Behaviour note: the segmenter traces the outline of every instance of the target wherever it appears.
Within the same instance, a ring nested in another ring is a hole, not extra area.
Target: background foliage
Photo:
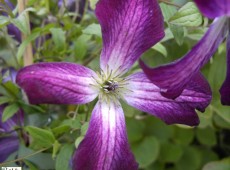
[[[200,170],[230,170],[230,142],[229,138],[230,132],[230,107],[220,105],[220,96],[218,91],[225,77],[226,65],[225,53],[226,54],[225,42],[219,48],[212,60],[204,67],[202,71],[210,83],[213,91],[213,99],[211,104],[204,113],[198,113],[201,121],[200,125],[194,128],[178,125],[166,125],[158,119],[136,110],[124,104],[129,142],[141,169],[146,170]],[[16,9],[8,16],[0,16],[0,69],[12,67],[18,69],[22,67],[22,56],[26,46],[31,42],[33,46],[34,58],[35,62],[65,61],[83,64],[94,69],[99,69],[99,59],[102,42],[100,26],[94,15],[95,0],[88,1],[78,9],[72,10],[64,5],[58,7],[56,0],[29,0],[27,9],[30,15],[31,34],[26,27],[26,18],[21,15],[16,15]],[[18,151],[8,157],[7,161],[18,159],[19,160],[1,166],[19,165],[31,170],[42,169],[52,169],[61,170],[68,169],[72,153],[83,138],[87,130],[91,112],[95,103],[77,106],[55,105],[29,105],[24,98],[19,88],[11,82],[3,83],[1,76],[0,93],[0,104],[9,104],[3,112],[2,121],[5,121],[22,108],[25,114],[25,125],[16,132],[23,132],[27,137],[20,136],[20,146]],[[164,17],[166,35],[163,40],[145,53],[142,58],[152,66],[157,66],[174,60],[183,56],[202,36],[212,21],[203,17],[193,3],[186,0],[178,0],[170,1],[172,4],[159,0]],[[21,42],[16,40],[8,34],[6,25],[13,23],[21,32],[29,34],[27,38]],[[78,15],[80,8],[84,9],[82,16]],[[137,62],[132,69],[140,69]]]

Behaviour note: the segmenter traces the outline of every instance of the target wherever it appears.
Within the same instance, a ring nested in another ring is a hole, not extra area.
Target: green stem
[[[10,163],[15,163],[13,162],[21,161],[25,159],[35,155],[49,149],[50,148],[44,148],[35,152],[22,157],[18,158],[14,160],[4,162],[0,164],[0,166],[4,166]]]

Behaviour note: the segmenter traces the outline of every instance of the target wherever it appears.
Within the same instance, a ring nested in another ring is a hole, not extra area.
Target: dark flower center
[[[102,87],[104,92],[107,93],[114,92],[119,86],[118,87],[118,82],[117,82],[112,79],[108,81],[105,81]]]

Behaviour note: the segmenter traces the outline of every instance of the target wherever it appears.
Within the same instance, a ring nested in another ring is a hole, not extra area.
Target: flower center
[[[97,72],[97,76],[93,78],[95,82],[95,84],[94,86],[100,91],[99,96],[99,98],[107,100],[107,101],[116,100],[122,97],[124,93],[126,93],[128,89],[126,88],[128,83],[127,79],[126,78],[122,78],[121,75],[118,75],[116,70],[110,70],[108,67],[106,71]]]
[[[107,81],[105,81],[102,87],[105,93],[115,92],[116,90],[117,88],[118,90],[119,86],[118,82],[113,80],[112,78],[111,80]]]

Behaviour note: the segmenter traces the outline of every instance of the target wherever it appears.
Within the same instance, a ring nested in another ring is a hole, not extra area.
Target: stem
[[[23,160],[29,157],[33,156],[46,150],[50,148],[44,148],[35,152],[22,157],[18,158],[14,160],[4,162],[0,164],[0,166],[7,165],[7,164],[12,163]]]
[[[79,105],[77,105],[77,106],[74,113],[73,118],[73,120],[75,120],[78,113],[79,107]]]
[[[27,66],[33,64],[33,54],[32,45],[33,44],[29,43],[25,50],[23,58],[24,62],[24,66]],[[19,15],[25,10],[27,2],[27,0],[18,0],[18,5]],[[27,12],[24,14],[26,15],[27,23],[28,34],[30,34],[30,27],[29,16]],[[21,32],[22,40],[22,41],[28,38],[26,37],[29,35],[26,35],[22,33]]]
[[[171,2],[167,0],[159,0],[159,2],[163,2],[163,3],[174,6],[180,8],[182,6],[172,3],[174,2]]]

